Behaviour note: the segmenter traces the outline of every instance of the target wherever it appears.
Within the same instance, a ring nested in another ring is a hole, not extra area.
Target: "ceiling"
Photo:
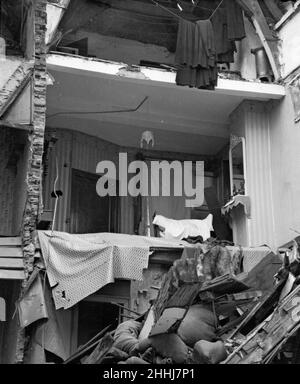
[[[152,130],[155,136],[155,150],[170,151],[207,155],[213,155],[217,153],[228,143],[229,135],[228,119],[230,114],[243,100],[240,96],[220,94],[212,91],[205,91],[147,80],[143,81],[89,71],[52,66],[48,65],[49,71],[54,80],[54,85],[48,86],[47,103],[47,127],[71,129],[101,138],[123,146],[138,147],[141,135],[146,130]],[[134,109],[141,105],[136,111],[111,113],[96,113],[120,110]]]

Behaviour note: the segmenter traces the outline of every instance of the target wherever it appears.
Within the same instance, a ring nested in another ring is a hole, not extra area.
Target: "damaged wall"
[[[290,73],[299,67],[300,63],[300,14],[300,6],[297,10],[293,15],[287,22],[280,27],[278,31],[281,42],[281,56],[282,76],[283,78],[287,77]]]
[[[54,189],[54,184],[58,170],[58,178],[55,190],[63,191],[63,196],[59,198],[57,209],[55,230],[70,232],[70,212],[71,190],[71,179],[72,169],[75,169],[91,173],[95,173],[98,162],[108,160],[114,162],[118,166],[119,161],[118,156],[120,151],[128,153],[128,163],[134,159],[136,154],[140,150],[137,148],[121,147],[113,143],[79,132],[58,128],[60,129],[47,128],[46,134],[48,139],[53,135],[57,140],[49,155],[49,160],[47,164],[47,170],[44,179],[43,189],[44,209],[54,211],[55,198],[51,197],[51,193]],[[134,213],[133,198],[130,196],[120,197],[120,233],[134,234]],[[212,173],[206,172],[205,177],[205,188],[213,185],[215,180]],[[185,154],[185,158],[195,160],[198,156]],[[177,155],[173,152],[174,160]],[[157,157],[161,153],[157,151]]]
[[[0,205],[1,209],[0,218],[0,236],[15,236],[20,234],[22,219],[25,203],[25,193],[28,150],[28,145],[25,149],[26,137],[26,133],[24,132],[9,128],[0,127],[0,177],[1,181],[0,188]]]
[[[251,50],[262,46],[261,42],[253,26],[245,16],[244,18],[246,34],[246,38],[245,38],[239,42],[236,42],[237,50],[235,54],[235,62],[230,65],[230,69],[234,71],[239,71],[243,79],[250,80],[256,80],[257,76],[256,71],[255,56],[251,52]]]
[[[33,79],[33,124],[32,131],[29,135],[30,144],[28,153],[29,153],[27,172],[27,178],[25,208],[23,217],[22,234],[22,238],[24,262],[24,268],[26,279],[29,277],[33,270],[33,263],[35,251],[35,234],[37,219],[40,207],[40,196],[42,181],[42,163],[46,114],[46,89],[47,85],[46,78],[46,54],[45,35],[47,19],[46,7],[47,0],[36,0],[34,11],[34,29],[35,33],[34,48],[35,57]],[[16,362],[20,363],[23,362],[24,353],[25,333],[24,329],[19,329],[18,336],[18,341],[16,351]],[[26,289],[27,280],[23,280],[22,290]]]
[[[77,48],[80,55],[130,64],[139,65],[141,60],[165,64],[175,66],[175,56],[178,26],[178,20],[170,15],[163,9],[148,2],[139,3],[138,1],[100,1],[72,0],[58,28],[61,39],[59,43],[50,47],[53,52],[57,47],[70,47]],[[243,78],[250,80],[256,79],[255,59],[250,50],[262,45],[249,20],[245,18],[245,24],[247,37],[237,44],[238,51],[235,57],[235,63],[229,66],[232,71],[240,71]],[[191,4],[184,4],[182,14],[187,20],[195,18],[207,19],[215,8],[212,1],[205,2],[201,0],[202,4],[207,4],[211,9],[207,7],[197,7],[192,11],[189,7],[194,8]],[[50,8],[54,6],[48,6],[50,16]]]
[[[148,310],[151,305],[150,301],[156,298],[162,283],[163,278],[169,269],[170,265],[154,264],[150,260],[149,268],[143,271],[143,281],[132,281],[130,290],[131,304],[131,309],[139,313],[143,314]]]
[[[14,310],[16,310],[15,303],[18,298],[20,289],[20,283],[17,281],[0,280],[0,297],[4,298],[6,302],[6,322],[0,322],[0,364],[15,364],[15,353],[17,345],[18,319],[18,317]]]
[[[133,40],[120,38],[112,36],[106,36],[95,33],[82,30],[75,31],[75,33],[68,35],[63,45],[69,45],[67,44],[82,39],[87,39],[87,50],[89,56],[117,62],[123,62],[127,64],[132,64],[139,65],[141,60],[174,65],[174,53],[171,53],[167,48],[152,44],[147,44]]]

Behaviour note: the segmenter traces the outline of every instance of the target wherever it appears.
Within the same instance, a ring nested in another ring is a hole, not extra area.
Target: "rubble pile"
[[[299,362],[300,320],[300,268],[299,245],[295,242],[293,249],[276,255],[271,252],[248,273],[243,272],[243,256],[241,248],[232,257],[225,243],[208,241],[185,249],[181,258],[176,261],[165,276],[157,297],[146,314],[138,318],[119,324],[116,330],[107,333],[100,339],[92,353],[88,356],[81,357],[80,363],[86,364],[230,364],[260,364],[288,362]]]

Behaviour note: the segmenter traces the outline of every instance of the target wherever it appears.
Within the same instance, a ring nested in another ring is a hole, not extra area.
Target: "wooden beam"
[[[0,269],[0,279],[15,280],[24,280],[25,278],[25,274],[23,270],[8,270]]]
[[[268,24],[261,8],[257,0],[237,0],[240,5],[251,19],[258,35],[265,50],[267,55],[275,78],[275,80],[279,80],[281,76],[280,75],[280,71],[279,56],[277,38],[275,37]]]
[[[0,258],[0,270],[1,268],[14,269],[22,269],[24,268],[23,259],[15,258]]]
[[[32,125],[24,124],[14,123],[7,120],[3,119],[0,118],[0,127],[6,127],[8,128],[19,129],[19,130],[31,132],[32,130]]]
[[[6,257],[11,258],[9,257],[22,258],[23,256],[22,249],[18,247],[0,247],[0,257]]]
[[[20,237],[5,237],[1,238],[0,236],[0,246],[20,246],[22,245],[22,241]]]

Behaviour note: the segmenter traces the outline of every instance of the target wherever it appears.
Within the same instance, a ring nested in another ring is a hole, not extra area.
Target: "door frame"
[[[69,202],[68,206],[69,216],[68,225],[69,233],[73,233],[71,231],[73,227],[72,201],[72,189],[74,177],[74,174],[78,174],[83,176],[99,178],[105,174],[98,174],[81,170],[80,169],[71,167],[70,172],[70,183]],[[115,213],[117,220],[117,222],[112,224],[113,220],[112,220],[114,215],[112,211],[112,197],[108,196],[109,201],[108,218],[108,225],[107,232],[112,232],[112,225],[116,226],[115,230],[117,231],[119,230],[120,222],[119,214],[120,212],[120,201],[118,200],[116,205],[115,205],[117,212]],[[118,189],[118,179],[117,182],[117,191]],[[119,199],[119,196],[116,196],[117,199]],[[95,183],[95,187],[96,189],[96,185]]]

